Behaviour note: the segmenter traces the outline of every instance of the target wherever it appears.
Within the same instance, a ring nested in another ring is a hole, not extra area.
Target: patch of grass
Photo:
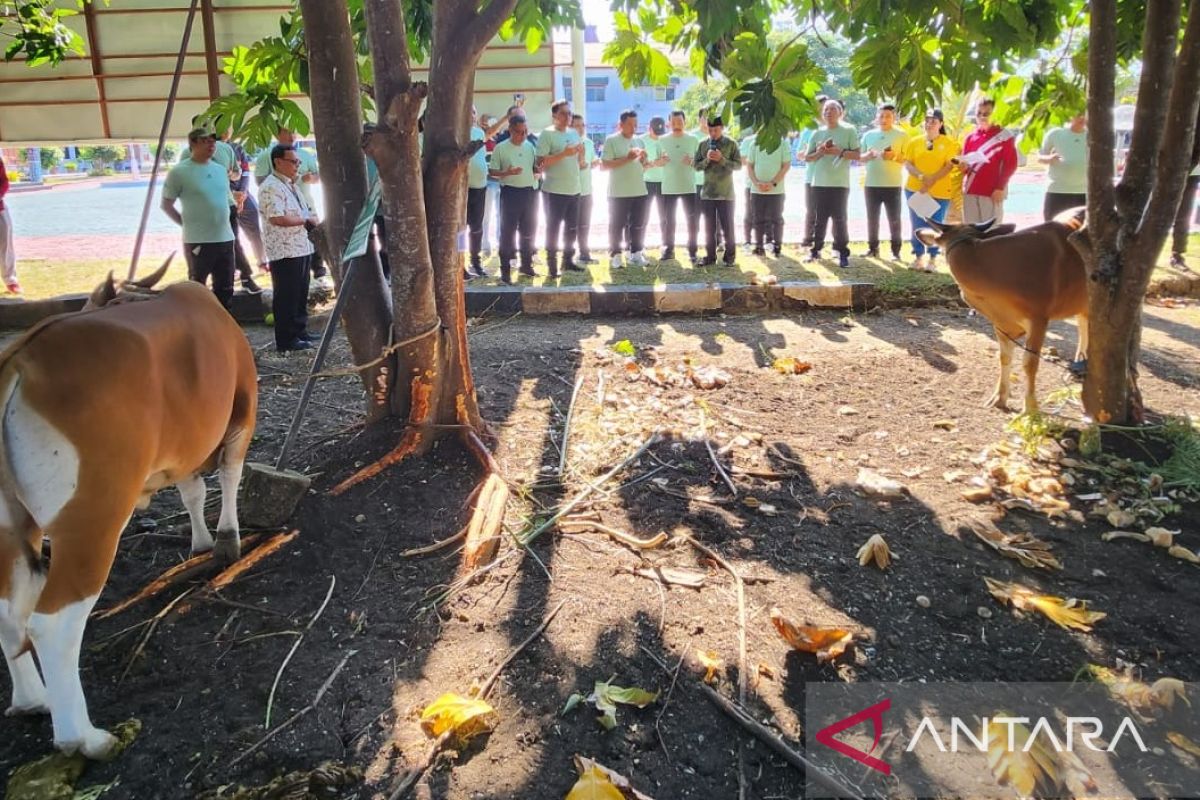
[[[106,258],[98,254],[95,258],[66,260],[23,260],[18,263],[18,276],[24,290],[24,298],[31,300],[42,299],[76,293],[90,293],[112,271],[116,277],[123,278],[127,273],[129,263],[126,257]],[[167,273],[160,284],[164,285],[187,279],[186,261],[180,251],[175,256]],[[155,255],[142,258],[139,263],[138,276],[145,276],[159,267],[164,257]],[[270,286],[270,275],[255,274],[255,280],[262,286]]]

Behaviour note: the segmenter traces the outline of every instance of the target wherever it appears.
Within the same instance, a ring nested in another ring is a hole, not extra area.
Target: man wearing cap
[[[660,153],[667,159],[662,169],[663,177],[662,235],[663,239],[662,261],[673,260],[679,204],[683,205],[688,237],[687,246],[692,265],[696,266],[698,220],[696,187],[696,176],[702,175],[694,169],[694,159],[699,143],[697,137],[684,130],[686,119],[684,112],[675,109],[669,114],[671,132],[659,140]]]
[[[700,264],[704,266],[716,264],[717,239],[716,232],[719,223],[725,244],[724,263],[728,268],[734,266],[736,257],[736,236],[733,223],[734,191],[733,172],[741,168],[741,156],[736,142],[723,135],[723,119],[719,116],[713,116],[708,119],[709,138],[700,143],[694,158],[694,168],[703,174],[703,183],[701,191],[701,204],[707,230],[707,256]]]
[[[646,215],[644,210],[647,199],[647,190],[644,177],[647,157],[643,139],[636,136],[637,112],[628,108],[620,114],[618,132],[606,138],[602,153],[602,166],[610,172],[609,184],[610,226],[610,252],[612,268],[622,268],[622,236],[629,248],[629,265],[634,266],[645,266],[647,262],[643,253]]]
[[[665,119],[656,115],[649,120],[648,135],[642,139],[646,149],[647,165],[644,175],[647,191],[647,201],[644,208],[645,220],[642,227],[648,228],[651,208],[655,209],[660,231],[663,225],[664,204],[662,195],[663,175],[663,166],[666,162],[661,151],[661,138],[666,131]]]
[[[520,275],[534,277],[532,262],[537,215],[537,208],[534,170],[537,158],[536,148],[527,138],[527,122],[524,116],[515,116],[509,119],[508,138],[496,145],[489,166],[489,175],[499,180],[501,185],[499,254],[502,283],[512,283],[511,269],[512,261],[517,256],[517,238],[519,233]]]
[[[307,330],[307,303],[309,279],[309,264],[314,248],[307,234],[317,222],[315,215],[298,189],[297,182],[301,161],[293,147],[277,144],[269,151],[274,169],[259,187],[259,202],[263,225],[264,244],[272,269],[273,296],[272,303],[276,349],[281,352],[311,349],[310,335]]]
[[[978,101],[975,113],[976,129],[963,141],[962,154],[964,166],[963,188],[963,221],[968,224],[990,221],[1001,222],[1003,215],[1003,201],[1007,191],[1008,182],[1018,167],[1018,157],[1012,132],[992,122],[995,101],[985,97]]]
[[[843,107],[839,101],[830,98],[822,108],[823,127],[812,136],[806,157],[811,175],[815,223],[809,261],[818,261],[824,244],[827,227],[832,220],[834,249],[839,252],[839,267],[849,267],[848,203],[850,180],[849,175],[850,163],[860,157],[860,143],[857,131],[853,127],[842,123]]]
[[[163,185],[161,207],[165,214],[182,227],[185,256],[191,280],[205,284],[211,274],[213,293],[228,308],[234,289],[234,234],[230,223],[229,174],[226,168],[213,160],[217,142],[216,133],[198,126],[188,133],[189,156],[184,158],[169,171]],[[182,208],[176,208],[176,200]]]
[[[558,277],[558,251],[561,240],[563,247],[563,270],[583,271],[574,261],[574,243],[577,232],[581,186],[580,171],[583,166],[584,148],[579,133],[569,125],[572,117],[569,103],[565,100],[559,100],[551,106],[553,124],[542,132],[536,145],[539,169],[543,174],[542,194],[545,200],[547,265],[550,277]]]

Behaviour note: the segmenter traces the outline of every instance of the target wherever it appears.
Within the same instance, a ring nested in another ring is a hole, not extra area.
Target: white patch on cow
[[[207,527],[204,517],[204,504],[206,493],[206,488],[203,478],[197,473],[178,481],[176,487],[190,518],[192,533],[191,551],[193,555],[200,553],[211,551],[214,544],[213,539]]]
[[[12,715],[44,712],[48,710],[45,686],[39,673],[32,654],[28,649],[18,655],[25,643],[27,622],[44,585],[45,577],[42,572],[32,570],[23,557],[13,558],[9,597],[0,599],[0,647],[3,651],[12,681],[12,701],[7,713]]]
[[[43,670],[52,719],[55,745],[65,753],[80,752],[89,758],[100,759],[108,755],[116,741],[112,735],[93,726],[90,720],[79,674],[79,661],[82,638],[88,616],[99,595],[93,595],[48,614],[35,612],[30,617],[29,630]]]
[[[11,469],[17,484],[16,490],[23,504],[40,527],[47,528],[74,494],[77,486],[80,463],[78,453],[72,442],[25,402],[18,386],[10,398],[3,417],[3,443]]]

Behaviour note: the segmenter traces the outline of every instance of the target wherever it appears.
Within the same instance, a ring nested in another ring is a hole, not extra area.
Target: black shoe
[[[262,293],[262,288],[254,281],[252,277],[242,278],[241,285],[245,293],[256,295]]]
[[[469,282],[475,279],[476,276],[468,270],[464,269],[463,272],[463,278],[464,282]]]
[[[704,267],[716,265],[716,261],[715,257],[705,257],[694,262],[697,266]]]
[[[849,262],[849,258],[847,254],[844,253],[839,255],[839,268],[847,268],[850,266]]]
[[[782,258],[782,246],[777,246],[773,248],[772,253],[775,258]]]
[[[282,352],[305,351],[313,349],[313,344],[303,339],[297,339],[287,346],[283,347],[277,347],[277,352]]]
[[[298,340],[308,342],[311,344],[315,344],[319,342],[322,336],[309,331],[306,331],[297,337]]]
[[[510,273],[502,272],[499,279],[502,284],[509,285],[513,285],[513,281]]]
[[[900,249],[892,249],[892,260],[897,261],[903,260]]]
[[[1170,267],[1179,269],[1186,268],[1186,265],[1183,254],[1179,253],[1173,253],[1170,260]]]
[[[872,248],[865,253],[863,257],[868,258],[880,258],[880,254],[877,248]]]
[[[573,261],[568,261],[563,264],[563,268],[564,272],[568,271],[575,272],[587,272],[586,268],[582,267],[578,265]]]
[[[732,268],[736,267],[736,261],[727,259],[723,261],[723,266],[727,268]]]
[[[598,260],[594,258],[588,253],[582,253],[578,259],[578,263],[583,264],[594,264],[598,263]]]
[[[815,263],[820,261],[821,259],[820,253],[817,251],[813,251],[804,259],[805,263]]]
[[[476,266],[472,268],[476,277],[481,278],[485,278],[489,277],[489,273],[488,273],[480,266]]]
[[[754,247],[752,250],[752,254],[757,256],[764,257],[766,256],[766,250],[762,247]]]
[[[673,248],[666,248],[662,250],[660,257],[660,261],[665,261],[674,260],[674,255]]]
[[[523,276],[532,278],[536,276],[536,274],[531,266],[522,266],[518,269],[518,273]]]

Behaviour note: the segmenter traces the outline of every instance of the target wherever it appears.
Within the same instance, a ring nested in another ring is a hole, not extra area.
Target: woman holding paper
[[[904,189],[910,211],[912,227],[913,270],[935,271],[938,247],[928,247],[916,237],[916,232],[928,218],[942,222],[948,209],[953,189],[951,174],[953,167],[952,160],[960,151],[960,143],[945,133],[944,116],[940,109],[932,109],[925,114],[924,133],[909,140],[904,147],[905,167],[910,176]]]

